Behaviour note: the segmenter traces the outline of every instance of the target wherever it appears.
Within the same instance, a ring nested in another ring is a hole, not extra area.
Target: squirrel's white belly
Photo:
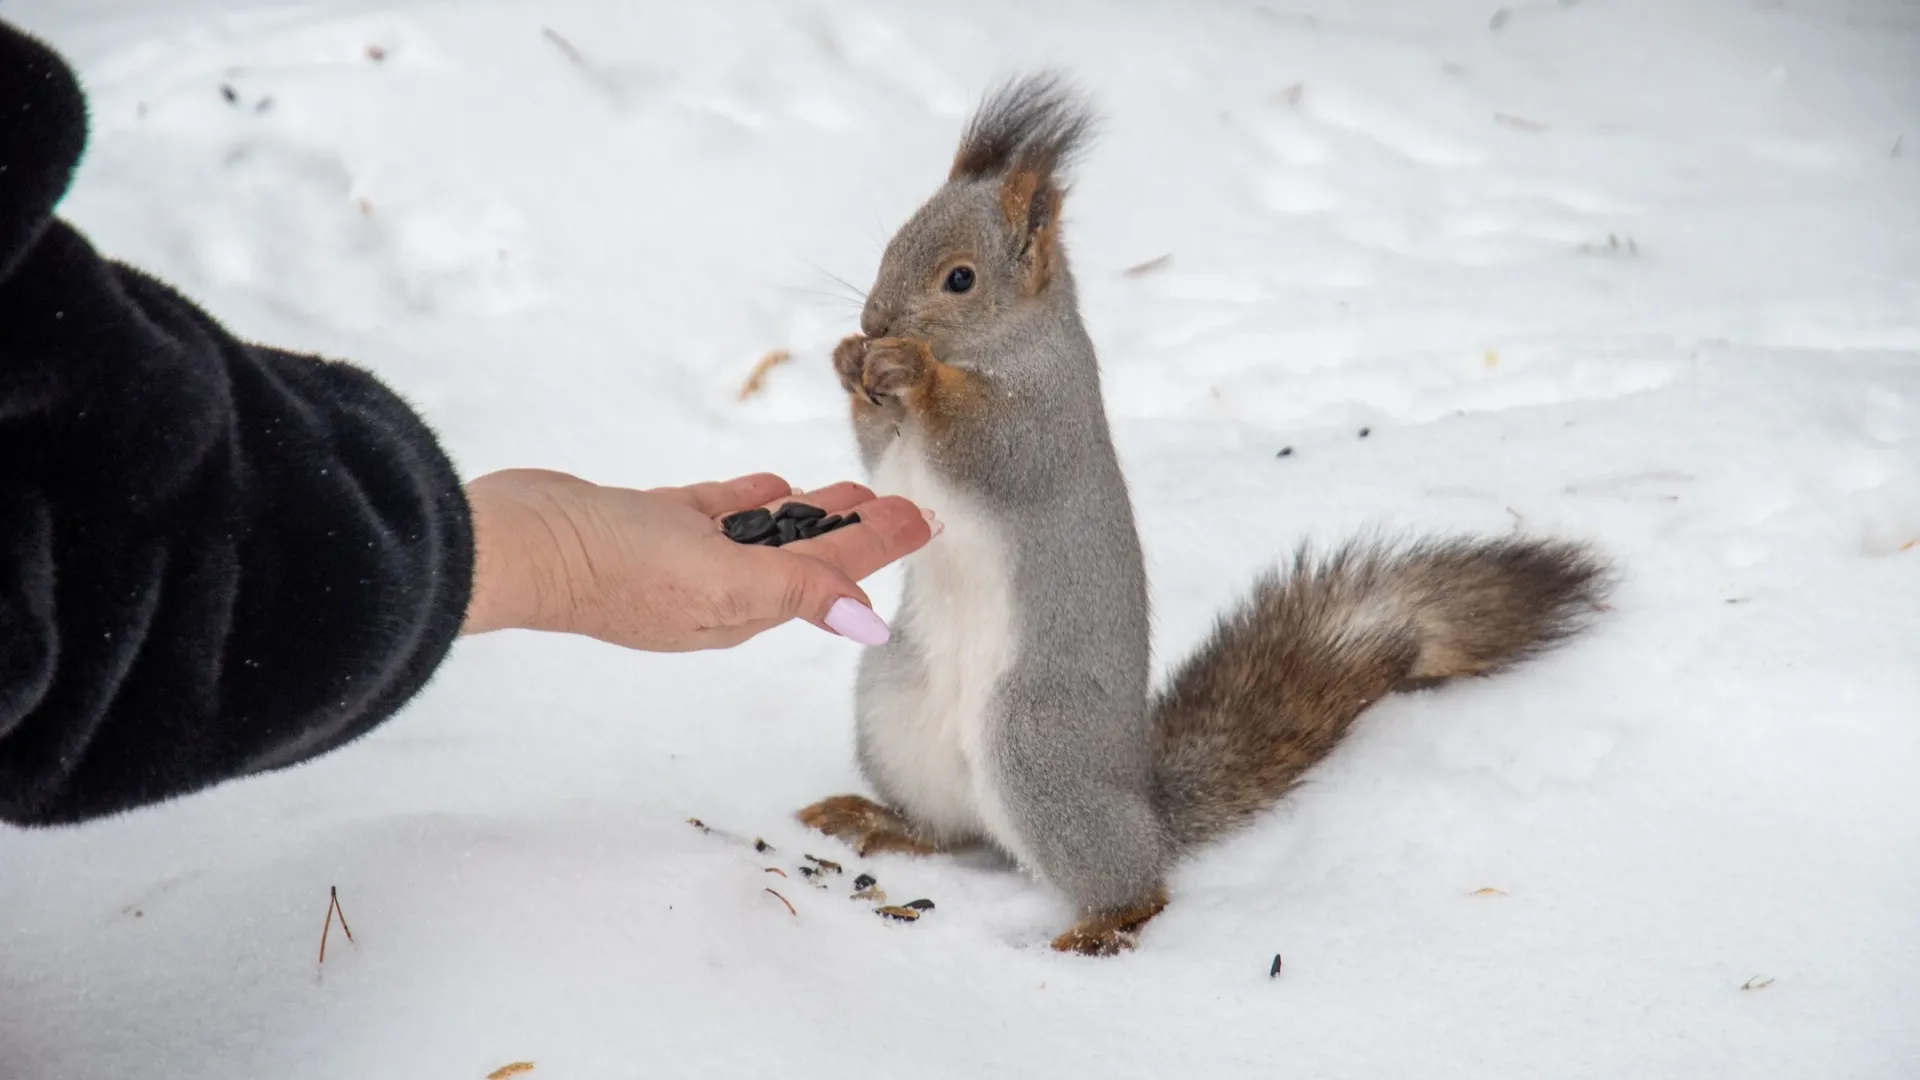
[[[909,817],[950,839],[985,837],[1025,863],[995,785],[996,775],[986,757],[995,691],[1015,660],[1017,644],[1009,551],[997,522],[974,500],[940,479],[906,436],[889,447],[873,472],[876,492],[901,495],[936,512],[945,529],[941,536],[906,560],[909,587],[895,623],[919,653],[920,664],[902,656],[902,669],[917,668],[917,676],[887,682],[861,709],[869,766],[881,772],[883,785]]]

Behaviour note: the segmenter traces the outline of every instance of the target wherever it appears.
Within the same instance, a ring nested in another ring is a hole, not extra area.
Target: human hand
[[[778,547],[737,545],[722,533],[717,519],[740,510],[791,501],[796,490],[780,477],[762,474],[724,482],[648,490],[603,487],[560,472],[512,469],[481,477],[466,485],[476,537],[474,588],[463,635],[514,627],[580,634],[637,650],[682,651],[730,647],[796,617],[866,645],[883,644],[889,633],[856,581],[927,544],[938,527],[929,513],[898,497],[879,498],[859,484],[841,483],[805,495],[805,501],[830,513],[859,512],[861,523]]]

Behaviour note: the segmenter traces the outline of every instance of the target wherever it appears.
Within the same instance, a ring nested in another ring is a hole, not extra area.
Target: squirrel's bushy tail
[[[1208,643],[1181,665],[1155,705],[1156,794],[1177,844],[1184,848],[1238,825],[1273,804],[1334,748],[1363,709],[1386,694],[1464,676],[1486,675],[1524,659],[1577,631],[1599,603],[1609,577],[1602,561],[1576,542],[1511,539],[1426,541],[1409,546],[1359,542],[1320,558],[1303,549],[1288,572],[1266,576],[1238,610],[1224,616]]]

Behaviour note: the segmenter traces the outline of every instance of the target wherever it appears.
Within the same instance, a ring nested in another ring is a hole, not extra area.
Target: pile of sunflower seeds
[[[859,514],[830,515],[820,508],[797,502],[788,502],[774,512],[759,507],[724,517],[721,524],[726,536],[738,543],[752,545],[779,546],[799,540],[811,539],[850,525],[859,524]]]

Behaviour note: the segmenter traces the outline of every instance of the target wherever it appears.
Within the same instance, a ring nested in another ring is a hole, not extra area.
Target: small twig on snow
[[[325,952],[331,925],[336,916],[340,922],[349,942],[353,943],[353,937],[337,898],[337,887],[330,885],[330,897],[319,950],[318,962],[324,964]]]

